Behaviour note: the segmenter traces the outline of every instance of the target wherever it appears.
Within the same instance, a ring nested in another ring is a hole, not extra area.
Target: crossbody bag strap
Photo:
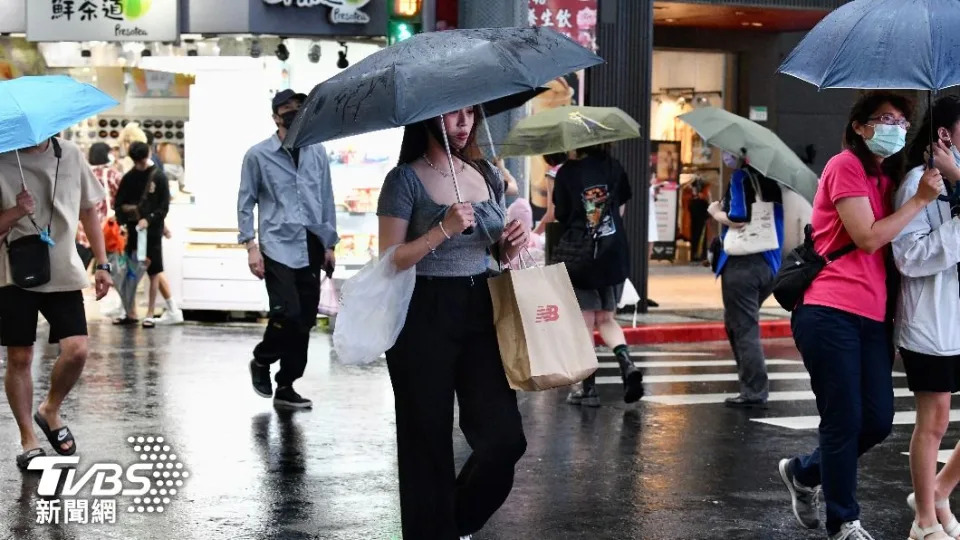
[[[850,244],[831,252],[826,255],[826,259],[830,262],[832,262],[858,249],[855,243],[850,243]]]
[[[55,157],[57,158],[57,163],[55,173],[54,186],[51,199],[51,214],[46,232],[48,236],[52,236],[52,224],[55,213],[55,200],[58,185],[59,167],[62,155],[62,150],[56,138],[51,136],[50,142],[53,147]],[[32,215],[28,215],[28,219],[35,228],[39,234],[43,234],[43,231],[36,222]],[[3,240],[5,245],[9,247],[9,231]],[[21,165],[20,165],[20,170],[22,181],[24,178]],[[17,156],[19,165],[19,152]]]
[[[56,195],[58,186],[59,168],[62,155],[62,150],[56,137],[51,137],[50,141],[53,147],[55,157],[57,158],[57,163],[55,171],[55,176],[53,190],[51,200],[51,212],[50,219],[48,223],[47,232],[48,236],[52,236],[52,224],[56,210],[55,207]]]

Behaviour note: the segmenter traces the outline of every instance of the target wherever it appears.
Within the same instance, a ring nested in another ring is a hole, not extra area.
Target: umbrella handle
[[[461,193],[459,188],[457,176],[447,133],[446,128],[444,115],[440,114],[441,124],[441,130],[443,137],[449,165],[457,198],[458,204],[462,204],[463,202]],[[473,227],[469,227],[460,234],[467,235],[474,233]]]
[[[498,162],[497,150],[492,138],[484,108],[481,106],[480,108],[483,124],[485,131],[490,147],[494,163]]]

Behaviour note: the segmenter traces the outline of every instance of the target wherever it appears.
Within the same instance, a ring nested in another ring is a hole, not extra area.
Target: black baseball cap
[[[272,108],[274,113],[276,114],[279,108],[290,101],[295,99],[303,102],[307,100],[307,95],[302,93],[298,93],[291,89],[287,89],[276,93],[272,99]]]

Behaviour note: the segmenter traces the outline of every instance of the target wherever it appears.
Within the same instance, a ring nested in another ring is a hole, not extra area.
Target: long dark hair
[[[443,146],[444,139],[442,131],[437,118],[432,118],[405,127],[398,164],[402,165],[412,163],[423,156],[427,151],[430,137]],[[474,114],[474,123],[466,143],[462,149],[458,149],[451,145],[450,149],[452,154],[480,172],[479,166],[475,162],[482,159],[483,155],[476,142],[476,133],[483,120],[483,116],[480,106],[476,104],[473,108]],[[439,168],[444,166],[438,164]]]
[[[936,133],[942,127],[951,132],[960,120],[960,96],[949,95],[940,98],[933,104],[933,129]],[[924,153],[929,150],[931,142],[931,123],[929,111],[924,116],[924,120],[917,134],[909,147],[907,162],[907,168],[912,169],[918,166],[925,164]],[[952,141],[956,146],[960,141]],[[939,138],[935,133],[934,137]]]
[[[913,112],[913,102],[905,96],[889,91],[872,91],[862,94],[852,108],[850,112],[843,139],[843,147],[852,151],[858,158],[868,175],[878,176],[882,173],[888,176],[895,185],[899,185],[904,171],[905,152],[899,152],[885,159],[882,165],[878,167],[875,154],[870,151],[863,137],[856,133],[853,126],[854,122],[864,125],[869,124],[870,120],[883,105],[889,104],[900,111],[909,122]]]
[[[88,157],[88,161],[91,166],[105,165],[109,163],[109,157],[111,149],[108,144],[101,142],[97,142],[90,146]]]

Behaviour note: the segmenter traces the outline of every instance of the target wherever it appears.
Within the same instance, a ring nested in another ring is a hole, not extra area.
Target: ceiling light
[[[348,48],[345,42],[338,42],[343,49],[340,51],[338,51],[338,56],[337,67],[340,69],[345,69],[349,67],[350,63],[347,57]]]
[[[741,25],[746,27],[751,25],[750,24],[750,23],[745,21],[741,23]]]
[[[666,17],[665,22],[670,23],[676,22],[676,19],[672,18],[667,18]]]
[[[276,49],[275,52],[276,57],[282,62],[284,62],[288,60],[290,56],[289,50],[281,39],[281,40]]]
[[[312,63],[319,63],[321,56],[321,48],[319,43],[315,42],[311,45],[308,51],[308,60]]]
[[[759,22],[754,22],[750,24],[754,27],[762,27],[763,25],[763,23]]]

